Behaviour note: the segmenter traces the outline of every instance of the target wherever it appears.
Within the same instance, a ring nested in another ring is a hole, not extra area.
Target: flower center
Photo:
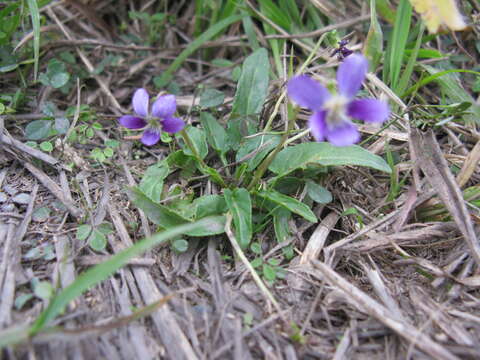
[[[155,130],[159,132],[161,131],[162,127],[161,123],[159,118],[155,117],[153,117],[150,115],[148,115],[145,120],[147,121],[147,127],[150,129]]]
[[[346,112],[346,106],[349,102],[347,98],[343,96],[337,94],[332,96],[324,103],[323,107],[326,112],[326,121],[327,127],[331,129],[335,128],[344,123],[350,121],[348,116]]]

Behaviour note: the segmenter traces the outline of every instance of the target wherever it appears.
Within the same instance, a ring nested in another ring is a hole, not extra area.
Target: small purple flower
[[[144,145],[151,146],[155,144],[160,140],[161,132],[175,133],[183,129],[185,125],[183,120],[173,116],[176,111],[176,100],[174,95],[162,95],[154,102],[150,111],[149,104],[149,96],[147,90],[140,88],[135,91],[132,100],[132,104],[134,111],[137,116],[129,115],[125,115],[119,118],[120,125],[130,129],[140,129],[145,128],[141,140]]]
[[[331,143],[336,146],[347,146],[358,142],[360,135],[356,126],[352,123],[351,118],[373,123],[382,123],[389,117],[389,107],[386,102],[373,99],[354,99],[355,94],[360,90],[368,69],[368,60],[361,54],[352,54],[346,58],[337,70],[337,80],[338,94],[330,94],[326,88],[308,76],[302,75],[292,78],[287,85],[288,96],[300,106],[314,111],[309,120],[310,130],[317,141],[322,141],[326,138]]]
[[[338,42],[338,48],[334,49],[334,50],[331,55],[332,56],[338,55],[337,56],[338,60],[341,61],[345,60],[345,58],[353,54],[353,51],[347,48],[346,47],[346,46],[349,42],[350,41],[345,39]]]

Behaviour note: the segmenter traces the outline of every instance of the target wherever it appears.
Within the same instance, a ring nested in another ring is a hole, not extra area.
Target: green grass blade
[[[456,69],[448,69],[450,70],[439,71],[423,79],[405,91],[401,96],[403,98],[415,92],[420,88],[441,77],[452,73],[470,73],[475,75],[480,76],[480,72],[472,71],[474,70]]]
[[[455,103],[468,102],[472,104],[471,110],[474,114],[464,114],[463,119],[471,123],[480,122],[480,107],[470,93],[466,91],[459,79],[452,72],[436,78],[436,81],[440,87],[442,93],[446,95],[447,99],[446,103]],[[421,66],[432,75],[436,75],[442,72],[441,70],[425,64]]]
[[[277,25],[288,31],[290,31],[291,26],[291,22],[289,16],[276,5],[273,1],[269,0],[259,0],[260,8],[261,12],[268,18]]]
[[[255,32],[253,21],[246,10],[242,10],[242,12],[245,16],[242,21],[243,27],[248,38],[248,41],[252,50],[256,50],[261,47],[260,46],[257,38],[257,34]]]
[[[385,20],[391,24],[393,24],[395,20],[395,11],[391,9],[391,8],[387,0],[377,0],[376,3],[376,9],[380,16],[384,18]]]
[[[278,2],[280,7],[291,20],[291,21],[299,27],[303,27],[302,20],[301,22],[301,17],[297,4],[295,0],[282,0]]]
[[[409,0],[401,0],[396,16],[394,27],[388,43],[385,59],[384,75],[383,77],[384,81],[392,88],[396,88],[403,60],[403,56],[408,38],[412,14],[412,7]]]
[[[174,227],[144,239],[132,246],[116,254],[106,261],[93,267],[79,275],[73,283],[64,289],[53,298],[48,307],[44,310],[33,324],[29,331],[30,335],[34,335],[41,330],[52,320],[61,313],[67,304],[93,286],[106,279],[116,271],[127,263],[132,258],[140,255],[146,251],[177,236],[208,225],[212,222],[217,222],[219,217],[209,217],[193,223]]]
[[[289,32],[290,32],[291,24],[290,19],[270,0],[259,0],[260,9],[261,13],[269,19],[278,26]],[[284,40],[269,39],[269,44],[272,52],[273,58],[277,73],[277,77],[281,77],[283,73],[283,70],[281,58],[281,49],[283,48]],[[277,31],[270,25],[262,19],[260,19],[263,23],[264,30],[267,35],[272,35],[277,34]]]
[[[236,22],[242,20],[243,15],[234,15],[220,21],[201,34],[198,38],[191,42],[189,46],[182,51],[174,61],[162,75],[158,77],[154,78],[155,85],[160,88],[165,86],[171,79],[174,73],[190,55],[196,51],[201,45],[210,40],[227,27]]]
[[[234,15],[235,12],[239,7],[235,0],[227,0],[225,4],[223,4],[219,13],[219,20],[222,20],[229,17],[230,16]]]
[[[402,94],[405,90],[412,75],[415,66],[422,41],[423,36],[425,28],[424,24],[421,23],[419,32],[415,46],[413,50],[410,55],[408,62],[396,88],[394,90],[396,94]]]
[[[36,0],[27,0],[28,5],[32,23],[34,38],[33,42],[34,48],[34,81],[36,81],[38,72],[39,59],[40,41],[40,15],[38,5]]]

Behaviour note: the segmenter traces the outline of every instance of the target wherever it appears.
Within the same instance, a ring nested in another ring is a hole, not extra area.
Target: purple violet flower
[[[317,141],[322,141],[326,138],[331,143],[336,146],[349,146],[359,141],[360,135],[355,124],[350,120],[353,118],[372,123],[382,123],[389,117],[389,107],[386,102],[373,99],[354,99],[355,94],[360,90],[368,69],[368,60],[361,54],[351,54],[340,65],[337,72],[337,80],[338,94],[330,94],[326,88],[308,76],[302,75],[292,78],[287,85],[287,91],[290,98],[301,107],[310,109],[314,112],[309,119],[310,130]]]
[[[155,101],[150,110],[149,105],[149,96],[147,90],[140,88],[135,91],[132,100],[132,105],[136,116],[132,115],[125,115],[119,118],[120,125],[130,129],[140,129],[145,128],[141,137],[141,141],[144,145],[151,146],[155,144],[160,140],[161,132],[175,133],[183,129],[185,125],[183,120],[173,116],[176,111],[176,99],[174,95],[162,95]]]

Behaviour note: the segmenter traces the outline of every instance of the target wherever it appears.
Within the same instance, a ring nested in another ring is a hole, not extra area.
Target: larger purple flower
[[[374,99],[353,99],[360,89],[368,69],[368,61],[363,55],[354,54],[347,57],[339,67],[337,73],[337,80],[338,94],[330,94],[326,88],[308,76],[302,75],[292,78],[287,85],[288,96],[300,106],[314,111],[309,120],[310,130],[317,141],[322,141],[326,138],[331,143],[336,146],[347,146],[358,142],[360,135],[356,126],[352,123],[351,118],[362,120],[366,122],[377,123],[385,122],[389,115],[388,103]]]
[[[173,116],[176,111],[176,100],[174,95],[165,95],[161,96],[155,101],[150,110],[149,105],[149,96],[147,90],[140,88],[135,91],[132,100],[132,104],[134,111],[137,116],[131,115],[125,115],[119,118],[120,125],[130,129],[140,129],[145,128],[141,139],[142,143],[148,146],[152,146],[160,140],[161,132],[175,133],[183,129],[185,125],[184,121]]]

